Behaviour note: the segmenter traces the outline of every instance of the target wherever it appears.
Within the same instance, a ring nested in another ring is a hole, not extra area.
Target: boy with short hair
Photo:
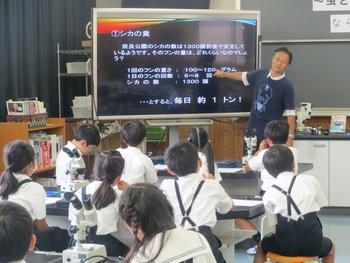
[[[186,141],[182,141],[174,144],[167,149],[165,156],[165,160],[169,173],[177,177],[177,180],[169,179],[163,181],[160,187],[164,192],[172,205],[174,210],[175,222],[177,226],[187,229],[196,229],[207,238],[217,262],[225,262],[224,258],[219,250],[221,244],[210,228],[214,227],[217,221],[216,212],[224,214],[230,211],[233,206],[233,202],[231,198],[225,191],[217,180],[204,180],[198,174],[200,164],[197,149],[194,145]],[[213,176],[207,177],[213,179]]]
[[[156,170],[154,167],[152,160],[141,151],[141,146],[146,137],[146,129],[143,123],[139,121],[129,121],[122,126],[121,132],[121,136],[123,141],[127,146],[126,148],[119,148],[117,149],[121,154],[125,161],[125,165],[123,173],[121,179],[129,184],[140,183],[149,183],[154,184],[158,179]]]
[[[276,223],[276,232],[263,238],[258,247],[257,253],[254,259],[254,263],[262,263],[266,261],[266,253],[270,251],[287,256],[317,256],[321,258],[324,263],[334,263],[335,250],[333,242],[329,239],[323,236],[321,223],[318,217],[318,213],[322,207],[327,206],[327,201],[322,189],[317,179],[313,176],[302,174],[296,175],[294,172],[294,159],[293,154],[288,147],[281,145],[276,145],[271,147],[264,155],[263,160],[264,165],[268,172],[276,179],[274,185],[267,190],[263,197],[265,212],[269,219]]]
[[[57,185],[61,185],[68,182],[72,179],[84,179],[85,175],[85,163],[82,157],[83,154],[86,154],[94,151],[96,147],[100,144],[101,139],[100,134],[96,126],[89,124],[83,124],[78,127],[76,131],[72,141],[68,141],[68,143],[62,148],[57,157],[56,164],[56,179]],[[74,161],[75,168],[75,173],[71,179],[71,175],[72,171],[71,165],[72,161]]]
[[[32,219],[28,212],[21,206],[13,202],[7,201],[2,201],[0,204],[0,262],[6,263],[7,262],[25,262],[24,259],[26,254],[28,250],[32,250],[35,246],[36,238],[33,232],[33,224]]]
[[[263,157],[270,146],[275,145],[286,145],[289,137],[289,126],[287,122],[280,120],[276,120],[270,122],[266,125],[264,133],[265,133],[265,139],[261,142],[258,150],[254,157],[251,158],[245,168],[246,171],[261,171],[261,179],[263,183],[261,187],[261,195],[270,187],[274,184],[275,178],[268,173],[263,164]],[[293,147],[289,147],[293,153],[295,162],[295,168],[297,173],[297,149]]]

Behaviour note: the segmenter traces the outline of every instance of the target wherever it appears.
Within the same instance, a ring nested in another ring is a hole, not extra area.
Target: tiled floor
[[[334,241],[336,246],[336,254],[335,263],[349,263],[350,261],[350,215],[321,215],[320,217],[323,227],[324,235],[328,237]],[[243,249],[236,249],[235,254],[235,263],[246,263],[253,262],[253,256],[247,255]]]

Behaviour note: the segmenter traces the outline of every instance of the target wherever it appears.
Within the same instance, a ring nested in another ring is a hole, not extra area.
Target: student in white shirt
[[[275,233],[269,236],[264,237],[258,247],[257,253],[254,259],[254,263],[265,262],[266,258],[266,253],[270,251],[289,256],[317,256],[321,258],[323,263],[334,263],[335,251],[334,245],[330,239],[323,237],[322,226],[318,217],[318,213],[321,207],[327,205],[327,201],[319,183],[315,177],[303,174],[295,175],[294,170],[294,159],[292,151],[285,146],[279,145],[271,147],[265,154],[263,158],[264,165],[268,172],[276,178],[274,185],[267,190],[263,197],[266,214],[277,221]]]
[[[260,172],[260,177],[263,183],[261,187],[260,195],[263,196],[266,190],[273,185],[276,179],[266,170],[263,164],[263,157],[266,152],[270,146],[275,145],[286,145],[289,137],[289,126],[287,122],[280,120],[269,121],[264,130],[265,138],[260,144],[258,150],[255,154],[248,162],[245,167],[246,172],[256,171],[254,172]],[[255,226],[248,220],[241,219],[237,219],[236,222],[240,229],[251,230],[256,230]],[[294,157],[296,170],[297,170],[297,150],[293,147],[289,147],[293,153]],[[252,255],[256,253],[257,245],[247,249],[247,253]],[[252,237],[256,242],[260,242],[260,234],[259,232]]]
[[[215,179],[219,181],[219,182],[222,181],[222,178],[215,163],[214,153],[213,152],[207,131],[203,128],[193,128],[189,131],[188,136],[188,141],[198,148],[198,156],[201,160],[201,166],[199,171],[199,175],[204,175],[209,173],[213,175],[214,175]]]
[[[96,126],[89,124],[83,124],[78,127],[75,133],[73,140],[68,142],[60,151],[57,157],[56,164],[56,179],[57,185],[61,185],[71,180],[78,179],[84,179],[85,175],[85,163],[82,157],[82,155],[89,153],[94,151],[99,144],[101,139],[100,134]],[[74,160],[75,166],[79,166],[81,168],[74,167],[75,171],[74,175],[70,174],[72,173],[71,165]]]
[[[127,188],[123,193],[120,200],[119,211],[121,217],[127,224],[134,235],[134,244],[125,260],[126,263],[160,263],[164,262],[171,263],[189,262],[198,263],[214,263],[215,259],[206,239],[199,233],[176,228],[174,220],[173,208],[163,193],[154,185],[142,183],[137,183]]]
[[[289,126],[287,122],[280,120],[276,120],[269,122],[266,126],[264,131],[265,135],[265,139],[261,143],[258,150],[255,155],[255,156],[250,159],[245,167],[245,171],[254,171],[261,172],[261,179],[263,183],[261,187],[261,195],[270,187],[273,185],[276,179],[268,173],[263,164],[263,157],[266,152],[270,146],[275,145],[286,145],[289,137]],[[293,151],[296,173],[298,169],[297,162],[297,149],[293,147],[289,147],[292,152]]]
[[[225,191],[217,180],[205,180],[197,174],[200,166],[200,160],[198,157],[197,148],[192,144],[188,142],[178,142],[169,147],[165,154],[165,160],[169,173],[177,177],[177,180],[169,179],[163,181],[160,187],[167,196],[174,209],[175,219],[176,226],[188,229],[198,229],[206,238],[211,247],[217,262],[225,262],[219,249],[221,243],[216,236],[212,233],[211,228],[215,226],[217,220],[216,216],[216,212],[224,214],[230,211],[233,206],[233,202],[231,198]]]
[[[96,156],[94,169],[94,173],[97,180],[92,182],[82,189],[78,190],[75,194],[80,200],[90,198],[96,210],[97,218],[97,226],[91,227],[88,236],[88,242],[105,245],[108,256],[125,256],[128,251],[127,247],[113,236],[111,234],[118,231],[119,219],[119,201],[122,191],[128,187],[128,184],[121,180],[121,176],[124,166],[124,160],[119,152],[115,150],[107,153],[101,153]],[[70,203],[69,210],[69,218],[74,226],[76,223],[76,213],[78,212]]]
[[[37,247],[41,250],[50,250],[61,251],[68,247],[68,235],[67,231],[52,227],[49,227],[46,221],[46,214],[45,191],[41,185],[33,181],[31,177],[34,173],[34,151],[31,145],[25,141],[17,140],[6,145],[4,149],[4,157],[6,169],[0,177],[0,199],[12,201],[24,207],[31,216],[37,237]],[[54,242],[54,239],[59,237],[53,235],[60,235],[60,243]]]
[[[24,259],[27,251],[33,249],[36,241],[36,238],[33,232],[33,223],[31,217],[27,211],[21,206],[13,202],[7,201],[2,201],[0,204],[0,262],[6,263],[10,262],[14,262],[25,263]]]
[[[126,148],[118,148],[123,157],[125,161],[125,166],[122,177],[122,180],[130,184],[141,182],[150,183],[156,183],[158,179],[157,177],[157,173],[154,167],[152,160],[141,151],[141,146],[146,137],[146,129],[144,125],[139,121],[129,121],[122,126],[121,132],[121,136],[123,141],[127,146]]]

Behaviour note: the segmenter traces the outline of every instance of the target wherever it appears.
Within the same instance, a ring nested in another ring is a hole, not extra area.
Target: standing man
[[[221,78],[228,78],[243,82],[246,86],[251,85],[255,86],[254,96],[254,100],[247,126],[247,130],[256,134],[258,143],[257,144],[257,149],[260,143],[264,138],[264,130],[267,123],[273,120],[280,120],[282,115],[286,115],[289,126],[289,138],[287,144],[288,146],[292,146],[294,137],[295,127],[295,110],[294,91],[292,83],[285,77],[285,70],[292,61],[292,54],[286,47],[282,47],[275,50],[272,57],[271,69],[263,68],[248,72],[224,72],[217,70],[215,71],[214,76]]]

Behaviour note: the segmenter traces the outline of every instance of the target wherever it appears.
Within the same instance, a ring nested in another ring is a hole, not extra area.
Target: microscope
[[[85,172],[85,163],[82,157],[79,153],[71,152],[69,149],[65,151],[69,156],[70,158],[69,167],[66,173],[68,177],[67,181],[61,185],[61,191],[64,192],[74,192],[88,184],[88,180],[84,180]]]
[[[305,124],[305,120],[311,118],[312,110],[312,105],[313,104],[309,103],[302,102],[301,104],[300,102],[300,107],[297,111],[297,132],[301,134],[305,133],[304,132]]]
[[[251,159],[253,155],[256,150],[257,146],[257,135],[256,137],[255,133],[246,133],[244,137],[244,139],[246,146],[246,156],[245,154],[242,158],[242,163],[243,165],[247,164],[250,159]]]
[[[63,263],[79,263],[89,258],[90,258],[87,262],[92,263],[101,261],[101,257],[97,257],[99,256],[106,257],[107,255],[105,245],[86,243],[82,243],[82,241],[86,241],[87,233],[90,227],[97,225],[97,216],[96,211],[91,201],[91,195],[86,195],[82,194],[82,201],[73,193],[65,192],[65,199],[69,200],[73,207],[75,207],[76,225],[70,227],[70,232],[74,234],[74,240],[76,240],[76,244],[74,247],[67,249],[63,251]]]

